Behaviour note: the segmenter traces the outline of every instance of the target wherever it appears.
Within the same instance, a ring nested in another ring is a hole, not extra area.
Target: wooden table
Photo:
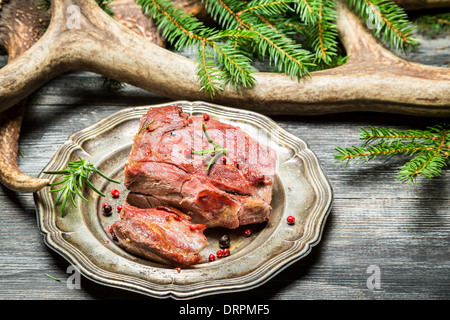
[[[234,299],[288,300],[293,299],[450,299],[449,253],[450,215],[450,169],[446,168],[442,176],[431,180],[420,180],[419,185],[406,185],[396,180],[397,168],[403,163],[401,158],[393,158],[388,162],[378,161],[368,164],[355,164],[348,167],[334,161],[335,147],[345,147],[359,144],[358,130],[360,126],[383,126],[401,129],[420,129],[435,124],[450,121],[450,119],[422,118],[400,115],[364,113],[352,113],[310,117],[271,117],[284,128],[304,140],[317,155],[334,189],[334,202],[320,242],[308,256],[284,270],[267,283],[251,291],[213,296],[209,300]],[[32,194],[18,194],[0,186],[0,299],[58,299],[79,300],[102,299],[148,299],[141,295],[100,285],[82,277],[80,289],[68,289],[67,284],[69,263],[46,246],[37,226],[34,203]],[[73,72],[58,77],[46,84],[31,96],[22,129],[20,147],[23,157],[19,158],[20,169],[36,177],[70,135],[125,107],[161,103],[169,100],[130,86],[114,94],[102,88],[102,76],[86,72]],[[426,42],[420,51],[410,58],[437,65],[448,65],[450,59],[449,38]],[[375,270],[379,271],[379,288],[371,286]],[[0,60],[0,65],[7,63],[4,55]],[[56,281],[45,275],[47,274],[60,279]]]

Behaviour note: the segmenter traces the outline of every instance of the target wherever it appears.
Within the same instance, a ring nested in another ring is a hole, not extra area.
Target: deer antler
[[[14,191],[23,192],[33,192],[40,189],[50,182],[46,179],[38,179],[22,173],[18,167],[17,159],[18,143],[21,125],[26,105],[26,99],[20,101],[12,108],[0,114],[0,148],[1,152],[0,171],[0,181],[8,188]],[[28,3],[29,1],[23,1],[20,6],[6,7],[2,12],[4,16],[11,17],[8,24],[2,28],[0,38],[0,43],[5,46],[9,54],[8,61],[10,62],[14,60],[35,43],[40,36],[44,26],[40,22],[40,12],[34,8],[34,4]],[[2,9],[2,3],[0,0],[0,9]]]
[[[216,96],[215,102],[251,109],[270,114],[320,114],[347,111],[380,111],[432,116],[450,116],[450,73],[448,69],[420,65],[402,60],[382,47],[341,0],[338,7],[339,12],[338,27],[351,58],[346,65],[333,69],[311,73],[312,77],[298,82],[283,74],[259,73],[255,75],[257,86],[248,90],[225,90]],[[52,5],[52,19],[47,31],[39,41],[20,57],[0,70],[0,110],[4,110],[16,103],[58,74],[72,70],[87,70],[134,85],[172,99],[211,100],[201,91],[197,79],[195,62],[142,39],[136,34],[105,14],[93,1],[69,0],[53,0]],[[71,5],[77,6],[82,13],[80,28],[70,28],[68,9]]]
[[[0,182],[9,189],[18,192],[34,192],[41,189],[50,182],[46,179],[37,179],[21,172],[17,162],[18,143],[22,121],[27,101],[24,99],[11,108],[0,113],[0,152]],[[35,43],[43,34],[44,27],[41,10],[36,10],[36,4],[34,0],[16,1],[5,7],[3,5],[6,1],[0,0],[0,13],[3,13],[0,37],[0,45],[5,46],[9,56],[8,63],[12,62]],[[163,40],[155,25],[151,23],[136,4],[130,0],[115,0],[111,5],[115,11],[117,20],[147,40],[163,45]]]
[[[48,182],[25,175],[17,167],[17,144],[25,103],[23,99],[44,83],[57,75],[70,70],[87,70],[131,84],[173,99],[209,99],[199,89],[194,62],[142,39],[138,34],[145,36],[145,28],[128,28],[108,16],[91,0],[53,0],[52,5],[52,18],[48,29],[39,41],[41,27],[36,29],[39,19],[32,0],[25,0],[20,2],[24,9],[19,15],[9,12],[10,17],[22,17],[27,8],[33,12],[27,20],[17,20],[13,29],[0,25],[0,44],[6,45],[10,57],[8,65],[0,70],[0,111],[4,111],[0,116],[1,142],[0,181],[13,191],[32,192],[44,187]],[[355,15],[340,0],[338,27],[344,45],[350,57],[345,66],[313,73],[311,78],[297,82],[282,74],[262,73],[256,74],[257,86],[251,90],[235,91],[225,91],[216,97],[215,102],[224,103],[273,114],[320,114],[345,111],[381,111],[433,116],[450,116],[450,73],[448,69],[425,66],[405,61],[393,54],[376,41]],[[395,0],[406,5],[434,5],[449,4],[449,0]],[[80,26],[69,26],[72,4],[81,10]],[[131,21],[119,15],[117,19],[126,25]],[[201,8],[197,6],[192,9],[200,12]],[[116,0],[117,9],[122,0]],[[162,40],[155,34],[155,41]]]

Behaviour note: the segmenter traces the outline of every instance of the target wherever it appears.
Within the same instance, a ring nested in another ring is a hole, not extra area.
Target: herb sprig
[[[144,120],[144,122],[140,128],[138,132],[139,133],[143,131],[148,129],[150,125],[155,121],[153,120],[148,121],[150,122],[145,122]]]
[[[204,155],[207,154],[214,154],[214,155],[211,159],[207,167],[208,172],[211,166],[216,160],[227,152],[227,148],[225,148],[216,143],[212,140],[207,132],[205,124],[203,122],[202,127],[203,131],[208,142],[213,145],[214,149],[195,150],[191,152],[194,154]]]
[[[77,195],[86,202],[88,199],[84,197],[81,191],[84,185],[88,186],[98,194],[104,197],[106,195],[99,190],[90,182],[89,177],[90,173],[97,173],[106,180],[119,184],[121,182],[109,178],[96,168],[90,161],[79,158],[79,160],[68,163],[68,168],[64,170],[50,171],[43,171],[47,174],[53,174],[64,175],[64,178],[60,181],[49,184],[51,186],[62,185],[60,188],[49,190],[49,193],[58,192],[55,201],[55,205],[59,205],[61,201],[61,216],[64,216],[68,197],[76,209],[77,207],[75,201]]]

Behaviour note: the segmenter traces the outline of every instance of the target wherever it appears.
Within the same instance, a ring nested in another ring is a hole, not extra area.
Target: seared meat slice
[[[127,251],[138,256],[151,260],[180,267],[187,267],[201,262],[202,258],[200,252],[208,243],[203,231],[207,226],[198,224],[190,224],[191,217],[182,213],[176,209],[162,206],[148,209],[141,209],[128,205],[124,205],[121,214],[121,219],[113,224],[112,231],[121,246]]]
[[[170,106],[171,107],[152,108],[141,118],[139,131],[135,137],[131,153],[125,168],[125,184],[130,190],[127,200],[130,204],[140,207],[152,207],[156,205],[168,205],[178,208],[192,216],[193,222],[205,224],[209,227],[219,226],[236,229],[239,225],[268,221],[271,209],[270,205],[276,162],[276,152],[268,147],[260,144],[239,128],[211,119],[206,120],[202,117],[189,117],[180,107]],[[214,154],[199,155],[191,154],[193,150],[213,149],[202,128],[203,123],[211,140],[227,149],[226,154],[219,158],[207,171],[207,167]]]

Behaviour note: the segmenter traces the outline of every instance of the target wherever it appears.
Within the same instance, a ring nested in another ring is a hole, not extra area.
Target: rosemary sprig
[[[152,120],[148,121],[150,122],[146,122],[144,121],[138,132],[139,133],[143,131],[143,130],[147,130],[149,127],[154,121]]]
[[[46,274],[44,275],[56,281],[61,282],[61,279],[54,277],[48,274]]]
[[[64,216],[64,212],[66,207],[67,200],[69,197],[73,205],[77,208],[75,201],[76,194],[83,200],[88,201],[88,199],[83,196],[81,190],[85,184],[104,198],[105,194],[96,188],[89,180],[89,175],[92,173],[97,173],[106,180],[116,183],[120,183],[121,182],[109,178],[96,168],[90,161],[79,158],[79,160],[68,163],[68,168],[64,170],[50,171],[43,171],[47,174],[53,174],[64,175],[64,177],[61,181],[48,184],[51,186],[62,185],[61,188],[49,190],[49,192],[58,192],[55,201],[55,205],[58,205],[61,201],[61,216]]]
[[[207,132],[205,124],[203,122],[202,127],[203,131],[208,142],[214,146],[214,148],[213,149],[209,149],[197,150],[192,151],[193,154],[205,155],[206,154],[214,154],[214,155],[211,159],[207,167],[207,171],[209,172],[209,170],[212,164],[220,157],[227,152],[227,148],[225,148],[216,143],[212,140]]]

